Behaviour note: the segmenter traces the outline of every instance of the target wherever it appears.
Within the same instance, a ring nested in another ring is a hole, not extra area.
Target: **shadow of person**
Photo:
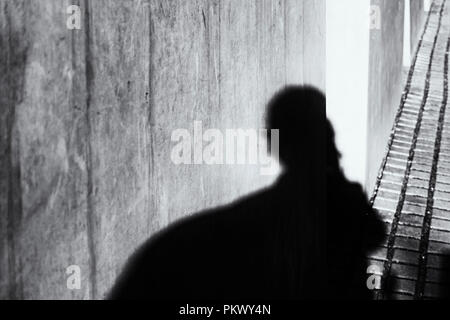
[[[110,293],[109,299],[196,300],[201,299],[315,299],[341,296],[340,290],[347,288],[349,282],[338,280],[334,276],[342,271],[341,277],[354,277],[354,266],[341,265],[342,260],[360,263],[356,258],[348,259],[347,255],[357,255],[353,242],[347,242],[347,235],[356,242],[365,234],[358,229],[368,211],[368,207],[361,189],[350,184],[345,180],[338,167],[337,151],[330,155],[336,159],[327,160],[326,154],[334,143],[330,125],[326,119],[326,101],[322,92],[310,87],[287,87],[274,96],[268,105],[267,124],[269,128],[280,129],[279,159],[284,171],[274,186],[239,200],[231,205],[197,214],[176,223],[147,241],[132,257]],[[326,180],[331,177],[332,190],[327,192]],[[340,247],[341,235],[350,249]],[[331,198],[332,208],[327,210],[327,197]],[[328,282],[328,273],[332,275],[332,288]],[[343,221],[353,217],[355,221]],[[331,267],[327,261],[331,257]],[[331,218],[327,226],[327,217]]]

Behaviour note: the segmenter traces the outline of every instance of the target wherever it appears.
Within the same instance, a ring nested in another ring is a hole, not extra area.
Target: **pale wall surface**
[[[341,165],[347,177],[351,180],[364,184],[366,175],[367,115],[368,101],[369,43],[369,16],[370,0],[327,0],[327,30],[326,34],[327,50],[327,68],[326,72],[327,80],[327,115],[334,126],[337,146],[342,155]]]
[[[322,0],[274,0],[112,1],[82,1],[82,30],[72,31],[66,28],[66,7],[74,1],[14,1],[0,0],[0,88],[1,92],[0,135],[0,298],[99,299],[104,297],[127,258],[142,241],[176,219],[199,210],[225,203],[271,182],[275,177],[261,177],[256,167],[193,166],[175,166],[170,162],[171,132],[177,128],[191,129],[195,120],[202,121],[204,128],[258,128],[264,126],[265,104],[273,93],[287,83],[300,84],[306,82],[325,88],[325,6]],[[66,267],[73,264],[80,265],[82,273],[81,291],[66,289]]]

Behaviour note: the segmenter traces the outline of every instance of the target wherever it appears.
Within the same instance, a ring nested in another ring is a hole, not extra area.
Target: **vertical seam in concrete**
[[[222,45],[221,38],[222,40],[221,33],[221,23],[222,19],[221,15],[222,11],[222,0],[218,0],[219,3],[218,8],[218,43],[218,52],[219,50],[218,59],[218,110],[222,110],[221,106],[222,88],[221,81],[222,83],[221,64]]]
[[[149,92],[148,101],[148,127],[150,140],[149,145],[150,150],[149,155],[149,167],[148,188],[152,191],[150,195],[151,199],[151,207],[152,213],[148,215],[148,220],[147,224],[148,228],[148,235],[151,231],[152,218],[155,217],[156,209],[155,198],[158,193],[153,192],[156,183],[155,178],[155,166],[154,139],[154,130],[153,125],[154,117],[153,113],[154,109],[153,76],[153,62],[152,60],[154,47],[153,42],[152,14],[151,1],[153,0],[148,0],[149,15],[148,19],[149,27],[149,59],[148,82],[148,88]]]
[[[9,173],[8,176],[7,203],[7,217],[6,222],[8,257],[8,298],[11,299],[15,297],[15,286],[14,281],[15,277],[14,262],[15,251],[14,244],[13,216],[12,193],[12,156],[11,152],[12,146],[12,140],[11,136],[12,132],[13,109],[12,102],[13,101],[12,90],[7,90],[9,96],[8,101],[8,113],[6,122],[7,124],[7,146],[6,153],[8,156],[7,164]],[[9,37],[5,64],[7,69],[7,84],[11,85],[11,63],[10,59],[11,37],[11,21],[8,10],[8,4],[6,1],[4,10],[7,20],[6,25],[8,29],[7,33]]]
[[[152,93],[151,88],[151,74],[152,64],[151,57],[152,59],[151,50],[152,50],[151,41],[152,32],[151,27],[151,5],[150,0],[148,0],[146,6],[149,10],[148,15],[148,33],[149,31],[148,39],[149,43],[148,44],[148,78],[147,107],[147,112],[148,112],[146,125],[145,130],[149,130],[148,135],[147,135],[151,140],[145,142],[149,144],[145,147],[149,149],[149,153],[146,148],[148,157],[149,157],[148,162],[149,167],[148,170],[147,184],[147,188],[150,194],[151,186],[152,176],[151,172],[153,168],[152,161],[152,148],[151,144],[152,142],[152,138],[150,126],[151,120],[151,97]],[[147,214],[147,235],[149,235],[151,230],[151,214]],[[150,199],[150,203],[149,207],[152,211],[151,205],[153,201],[152,197],[155,195],[149,194]]]
[[[211,37],[210,28],[211,24],[210,19],[210,9],[211,3],[208,1],[202,3],[202,15],[204,27],[205,37],[206,46],[207,74],[208,79],[211,79],[211,62],[212,64],[211,57],[211,41],[212,41]],[[207,91],[208,93],[207,101],[208,99],[208,107],[212,107],[211,91],[211,87],[212,85],[210,80],[208,83]],[[205,9],[207,10],[208,14],[208,22],[205,14]],[[211,121],[211,117],[209,117],[209,121]]]
[[[302,81],[304,85],[306,80],[306,79],[305,56],[306,58],[305,51],[305,47],[306,49],[305,42],[305,28],[306,24],[305,15],[305,11],[306,1],[303,1],[302,10],[302,54]]]
[[[87,179],[87,209],[86,213],[87,233],[87,238],[89,254],[89,265],[90,271],[89,276],[91,292],[91,298],[94,299],[97,297],[96,257],[94,237],[95,232],[94,227],[95,221],[94,217],[93,198],[93,188],[92,165],[92,131],[90,115],[91,101],[91,93],[93,73],[91,45],[90,22],[90,13],[89,0],[85,0],[85,26],[86,30],[85,37],[85,58],[86,94],[86,115],[85,113],[87,129],[86,141],[86,157]]]
[[[19,142],[19,137],[13,137],[16,118],[16,108],[18,100],[18,86],[23,86],[23,83],[17,82],[17,76],[13,70],[11,70],[12,60],[18,57],[11,57],[11,49],[15,47],[11,41],[15,36],[12,31],[12,24],[11,17],[6,8],[7,16],[8,36],[7,73],[9,79],[8,84],[11,86],[9,92],[9,106],[7,121],[7,147],[9,175],[8,187],[7,214],[7,227],[8,261],[9,284],[8,293],[10,299],[24,299],[23,290],[22,275],[20,271],[16,273],[16,258],[20,258],[16,254],[15,234],[17,230],[18,222],[22,215],[21,165],[20,164],[20,147],[18,143],[13,147],[15,138]],[[26,56],[20,55],[18,59],[23,59],[22,64],[25,65]],[[21,265],[19,262],[19,270]]]
[[[442,103],[440,111],[436,135],[432,167],[428,191],[427,203],[424,220],[423,221],[422,231],[419,249],[418,274],[414,295],[415,299],[423,299],[427,272],[427,262],[428,246],[432,219],[433,215],[434,195],[436,184],[438,167],[441,145],[446,110],[448,99],[448,72],[450,43],[450,38],[448,38],[444,64],[444,73],[443,86],[444,90]]]
[[[289,24],[287,18],[287,0],[286,0],[282,2],[284,7],[283,13],[284,31],[284,75],[285,81],[284,81],[286,85],[288,84],[287,69],[287,57],[288,53],[287,50],[288,46],[287,41],[288,28]]]
[[[12,168],[13,164],[12,145],[12,130],[13,122],[15,117],[14,112],[13,100],[14,100],[13,90],[8,90],[9,100],[8,98],[8,103],[7,132],[7,148],[6,152],[8,155],[8,168],[9,174],[8,178],[7,211],[7,236],[8,258],[8,275],[9,279],[8,298],[15,299],[17,295],[16,292],[17,291],[15,281],[15,253],[14,230],[14,216],[13,181],[14,177]],[[9,35],[6,61],[8,82],[8,85],[12,84],[11,79],[11,36],[12,38],[11,29],[11,23],[10,14],[8,11],[8,2],[5,5],[5,11],[8,20],[6,24],[8,28],[8,37]]]

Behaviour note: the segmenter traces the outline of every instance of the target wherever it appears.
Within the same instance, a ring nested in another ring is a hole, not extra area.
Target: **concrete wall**
[[[0,131],[0,298],[103,298],[127,258],[142,241],[164,226],[189,213],[228,202],[271,182],[276,177],[263,177],[256,166],[175,166],[170,160],[172,130],[179,128],[192,129],[194,120],[203,121],[203,128],[258,128],[264,125],[264,105],[273,93],[287,83],[310,83],[325,89],[325,3],[320,0],[270,0],[116,1],[110,0],[80,1],[82,12],[82,30],[66,29],[66,9],[73,1],[0,1],[0,88],[1,92]],[[81,290],[67,290],[65,268],[77,264],[81,269]]]

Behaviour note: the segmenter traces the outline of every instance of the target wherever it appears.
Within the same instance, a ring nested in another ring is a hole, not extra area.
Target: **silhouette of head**
[[[270,129],[280,129],[280,134],[279,159],[285,170],[289,171],[306,170],[317,168],[319,162],[324,160],[326,155],[325,140],[329,134],[326,134],[327,129],[326,116],[326,98],[320,91],[312,87],[304,86],[289,86],[277,93],[271,100],[268,105],[268,111],[267,124]]]
[[[335,134],[332,125],[328,119],[326,121],[326,129],[327,137],[326,135],[327,145],[327,163],[326,163],[328,172],[332,172],[339,173],[340,171],[340,166],[339,162],[340,162],[341,155],[336,146],[335,141]]]

